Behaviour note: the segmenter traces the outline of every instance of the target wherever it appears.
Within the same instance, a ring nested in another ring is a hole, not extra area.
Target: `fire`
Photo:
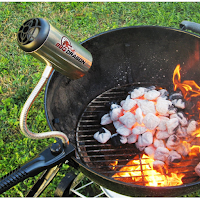
[[[145,182],[145,186],[159,187],[170,186],[174,186],[183,184],[183,182],[181,180],[184,175],[178,175],[174,173],[171,173],[171,176],[161,174],[161,173],[153,169],[153,165],[154,159],[151,158],[144,154],[143,155],[141,160],[141,164],[139,159],[129,161],[126,166],[122,167],[119,171],[121,171],[113,175],[113,178],[117,179],[120,178],[130,178],[135,182]]]
[[[178,64],[175,69],[173,74],[173,78],[174,90],[175,91],[179,88],[184,96],[185,101],[186,100],[188,100],[192,97],[195,97],[200,96],[200,88],[196,83],[195,81],[191,80],[186,80],[181,83],[181,78],[180,71],[181,69],[180,64]]]
[[[117,159],[112,163],[109,164],[114,167],[111,168],[114,170],[118,163],[118,159]]]
[[[144,154],[143,153],[141,157],[138,154],[134,159],[130,161],[123,167],[118,170],[112,177],[117,180],[125,182],[133,183],[141,185],[156,187],[174,186],[183,185],[182,178],[186,175],[177,171],[173,171],[173,169],[164,167],[160,167],[159,169],[154,169],[153,166],[154,159]],[[200,86],[197,85],[195,81],[191,80],[185,80],[181,83],[181,73],[180,75],[181,68],[179,63],[175,69],[173,74],[173,78],[172,78],[174,86],[174,91],[179,89],[183,95],[183,96],[186,101],[191,100],[192,97],[196,97],[200,96]],[[181,140],[181,144],[188,154],[191,161],[195,157],[200,153],[200,146],[196,145],[191,145],[189,142]],[[199,127],[200,123],[198,120],[198,127],[191,135],[192,141],[196,136],[196,138],[200,137],[200,129]],[[111,164],[113,170],[117,170],[117,165],[120,165],[117,159],[115,162]],[[200,101],[196,101],[195,106],[195,110],[200,111]],[[138,106],[134,107],[126,112],[132,112],[134,115]],[[132,128],[139,126],[146,126],[143,124],[139,124],[136,122]],[[176,163],[178,167],[184,163]],[[157,117],[160,114],[156,113]],[[156,99],[154,103],[156,106]],[[143,96],[141,99],[145,99]],[[152,130],[147,130],[150,132]]]

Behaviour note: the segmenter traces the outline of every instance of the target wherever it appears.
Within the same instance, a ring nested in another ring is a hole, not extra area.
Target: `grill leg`
[[[57,197],[69,197],[71,193],[70,192],[70,188],[73,182],[76,177],[77,176],[73,173],[67,173],[65,176],[58,185],[55,191],[54,196]]]

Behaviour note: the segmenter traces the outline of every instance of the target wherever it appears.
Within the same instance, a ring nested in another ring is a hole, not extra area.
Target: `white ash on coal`
[[[144,151],[150,158],[154,158],[155,150],[157,149],[152,145],[147,146],[144,150]]]
[[[175,133],[176,129],[177,128],[179,124],[179,120],[176,118],[171,118],[173,119],[169,119],[169,120],[166,124],[168,132],[170,135],[174,133]]]
[[[172,100],[173,105],[178,108],[184,109],[185,107],[185,102],[181,99],[174,99],[176,100]]]
[[[112,121],[117,121],[122,114],[123,110],[122,107],[116,104],[112,104],[110,108],[111,108],[111,110],[109,114]]]
[[[111,135],[108,130],[102,129],[93,136],[99,142],[104,143],[110,140],[113,146],[121,146],[125,144],[134,145],[138,149],[146,154],[155,160],[153,164],[155,169],[162,169],[166,165],[173,165],[178,162],[179,162],[190,153],[190,145],[189,140],[197,129],[198,125],[197,121],[188,116],[188,111],[187,104],[191,107],[191,103],[186,103],[181,92],[177,93],[169,94],[166,89],[158,89],[154,86],[146,88],[142,87],[136,88],[129,92],[126,98],[117,104],[118,103],[112,103],[110,107],[110,111],[101,117],[101,123],[102,127],[112,122],[116,132]],[[200,163],[196,170],[196,171],[200,171]]]
[[[158,118],[155,114],[151,113],[149,113],[144,117],[143,122],[146,128],[150,130],[153,130],[159,125],[160,121],[159,116]]]
[[[160,95],[160,92],[156,90],[151,90],[149,91],[144,94],[144,98],[148,100],[153,100],[157,99]]]
[[[167,163],[168,165],[172,165],[172,164],[180,162],[182,158],[181,155],[176,152],[177,151],[171,150],[169,153],[168,157],[167,158]]]
[[[106,143],[111,137],[111,132],[105,128],[102,127],[99,131],[94,134],[94,138],[99,142],[102,143]]]
[[[128,128],[129,128],[129,129],[133,127],[136,121],[135,119],[135,115],[134,114],[130,112],[126,112],[123,116],[119,117],[119,121],[123,124]]]
[[[138,137],[137,135],[133,134],[132,134],[128,136],[127,139],[127,143],[131,144],[136,142]]]
[[[169,138],[170,135],[167,130],[165,131],[157,131],[156,134],[156,138],[159,140],[164,140],[168,138]]]
[[[190,122],[187,128],[187,134],[191,135],[196,129],[197,123],[197,122],[193,120],[191,121]]]
[[[147,130],[148,129],[144,126],[136,126],[136,127],[132,129],[132,133],[135,135],[137,135],[145,133]]]
[[[165,144],[163,140],[162,139],[158,139],[154,138],[154,140],[153,144],[155,148],[161,147],[165,147]]]
[[[129,98],[131,97],[129,95],[128,98],[125,100],[126,101],[122,103],[123,107],[122,105],[123,110],[127,111],[132,109],[137,103],[135,100]]]
[[[117,133],[116,133],[112,135],[111,138],[111,142],[113,146],[119,146],[128,142],[126,141],[129,140],[125,137]]]
[[[111,119],[110,115],[108,114],[107,114],[103,115],[103,117],[101,119],[101,124],[100,122],[101,125],[105,125],[109,124],[113,122]]]
[[[131,134],[131,130],[124,125],[123,125],[119,127],[118,127],[116,131],[118,133],[123,136],[129,136]]]
[[[169,155],[169,150],[167,148],[163,147],[158,147],[155,151],[154,158],[155,160],[159,160],[165,162],[166,162],[167,159]]]

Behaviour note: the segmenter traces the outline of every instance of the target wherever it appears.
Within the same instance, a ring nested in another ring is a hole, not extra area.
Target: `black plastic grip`
[[[180,24],[180,28],[183,30],[187,30],[185,29],[190,30],[192,31],[200,34],[200,24],[193,22],[187,21],[182,21]]]
[[[29,177],[32,177],[38,174],[44,170],[52,167],[64,162],[73,155],[74,155],[75,149],[73,145],[69,144],[65,146],[64,147],[61,140],[56,143],[60,145],[60,150],[59,152],[55,151],[54,147],[58,148],[57,147],[57,145],[53,144],[48,147],[33,159],[26,163],[20,168],[1,178],[0,183],[0,194],[4,192],[18,183],[23,181],[24,180]]]
[[[28,173],[27,173],[23,170],[20,169],[12,172],[11,173],[11,174],[4,176],[0,182],[0,194],[4,192],[12,187],[18,183],[24,180],[28,177]]]

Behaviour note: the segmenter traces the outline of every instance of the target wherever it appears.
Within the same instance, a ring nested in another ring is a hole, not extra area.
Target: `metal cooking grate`
[[[136,166],[139,175],[135,176],[119,177],[114,179],[121,181],[139,185],[144,185],[148,182],[144,180],[146,175],[145,176],[146,171],[144,168],[143,160],[146,158],[142,158],[143,152],[141,152],[136,148],[134,144],[126,144],[118,147],[114,147],[109,140],[106,144],[102,144],[96,141],[93,137],[94,133],[98,131],[102,127],[100,124],[100,117],[109,111],[108,106],[110,102],[119,102],[127,97],[129,91],[134,88],[140,86],[148,87],[151,84],[145,83],[139,85],[137,84],[131,84],[113,88],[103,93],[90,102],[80,118],[77,128],[76,135],[77,147],[80,157],[84,163],[92,169],[108,177],[112,177],[116,173],[123,172],[119,170],[125,166],[128,162],[132,160],[139,161],[138,164],[129,164],[124,172],[129,173],[129,166]],[[200,160],[197,158],[192,160],[192,165],[191,160],[188,158],[184,159],[174,167],[168,169],[165,175],[170,175],[172,171],[178,175],[182,173],[186,176],[182,179],[183,183],[190,183],[198,180],[199,178],[194,171],[194,167],[197,165]],[[113,125],[107,125],[106,129],[107,127],[112,133],[115,133],[115,129]],[[116,163],[117,161],[117,166],[112,166]]]

